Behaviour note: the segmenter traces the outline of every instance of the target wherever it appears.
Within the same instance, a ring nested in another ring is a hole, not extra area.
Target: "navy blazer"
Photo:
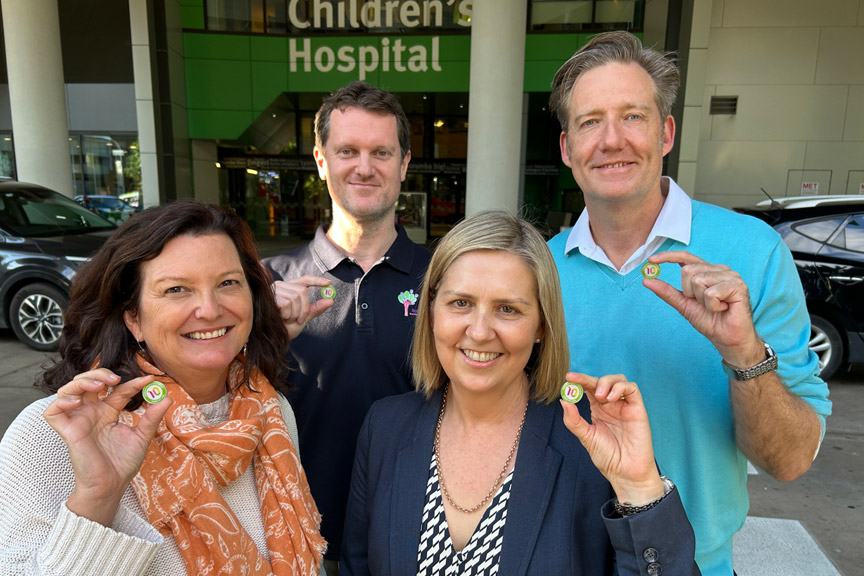
[[[594,466],[586,450],[563,423],[563,410],[558,402],[547,405],[530,402],[519,446],[503,535],[499,576],[536,576],[638,574],[658,573],[652,564],[657,564],[664,575],[700,575],[694,560],[695,538],[676,489],[653,509],[631,517],[613,519],[612,487]],[[372,405],[359,436],[346,516],[340,570],[342,576],[366,575],[385,576],[416,575],[422,512],[433,449],[434,432],[441,403],[441,390],[428,401],[415,392],[383,399]],[[590,414],[587,399],[579,404],[583,416]]]

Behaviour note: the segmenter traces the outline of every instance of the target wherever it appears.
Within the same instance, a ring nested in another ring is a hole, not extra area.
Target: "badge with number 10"
[[[581,385],[577,383],[566,382],[562,385],[561,392],[561,398],[567,402],[575,404],[580,401],[583,396],[583,389]]]

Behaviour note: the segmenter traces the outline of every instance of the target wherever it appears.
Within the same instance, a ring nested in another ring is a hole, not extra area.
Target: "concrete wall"
[[[864,0],[694,0],[694,23],[689,58],[679,173],[680,184],[696,198],[728,207],[751,204],[764,198],[760,186],[776,197],[801,195],[802,182],[819,182],[818,194],[859,193],[864,174]],[[738,96],[737,115],[708,115],[711,95]]]
[[[137,126],[134,95],[135,87],[131,84],[66,84],[65,88],[69,131],[99,134],[103,132],[137,132]],[[8,84],[0,84],[0,131],[8,132],[12,131],[11,113]]]

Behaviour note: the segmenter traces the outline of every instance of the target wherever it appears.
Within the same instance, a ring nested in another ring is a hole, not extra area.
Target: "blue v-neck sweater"
[[[571,357],[571,369],[597,376],[621,373],[640,387],[650,419],[655,455],[662,472],[675,481],[696,535],[697,562],[705,576],[732,574],[732,535],[743,525],[749,504],[746,483],[746,459],[735,444],[728,378],[722,370],[718,351],[677,312],[642,285],[641,266],[625,275],[581,255],[577,248],[565,253],[568,230],[548,241],[560,274]],[[812,406],[823,424],[831,408],[826,384],[817,377],[818,361],[808,347],[810,327],[802,287],[790,252],[777,233],[761,220],[692,200],[690,245],[668,240],[658,251],[686,250],[711,263],[726,264],[741,275],[749,289],[755,325],[760,336],[775,349],[779,359],[779,373],[789,388]],[[680,265],[663,264],[659,278],[680,289]]]

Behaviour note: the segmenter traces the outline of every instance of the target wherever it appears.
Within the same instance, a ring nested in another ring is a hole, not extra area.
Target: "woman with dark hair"
[[[73,285],[59,360],[42,375],[41,388],[54,396],[32,403],[12,424],[0,444],[0,573],[105,574],[318,574],[325,545],[318,531],[320,520],[298,457],[294,416],[284,394],[283,354],[289,340],[247,224],[231,211],[189,200],[148,209],[124,223],[78,274]]]

